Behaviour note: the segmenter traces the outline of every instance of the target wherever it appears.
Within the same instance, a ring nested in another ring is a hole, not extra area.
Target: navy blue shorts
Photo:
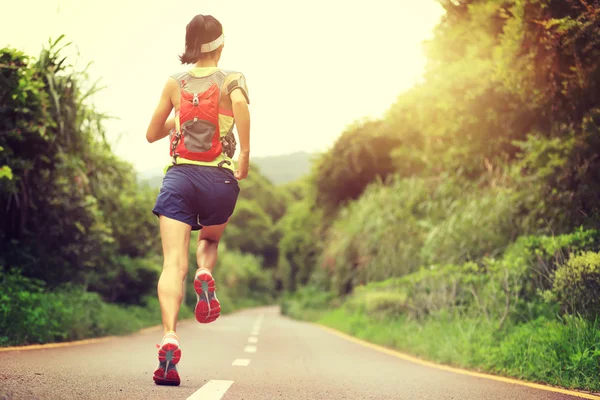
[[[170,168],[163,179],[162,186],[154,207],[152,211],[157,216],[161,215],[190,225],[193,230],[200,230],[202,226],[219,225],[225,223],[233,213],[240,190],[237,181],[232,172],[228,169],[216,167],[192,165],[177,165]]]

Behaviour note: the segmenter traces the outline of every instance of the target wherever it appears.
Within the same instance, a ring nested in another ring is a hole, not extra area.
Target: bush
[[[281,303],[281,313],[295,318],[314,320],[322,312],[328,309],[333,303],[336,298],[335,294],[331,292],[322,290],[316,286],[310,285],[299,288],[295,293],[288,293],[283,296]]]
[[[586,230],[581,227],[569,234],[550,236],[525,236],[521,237],[507,249],[501,261],[510,268],[512,275],[521,276],[520,281],[523,286],[522,293],[522,300],[529,301],[538,298],[540,293],[551,289],[554,275],[557,267],[565,263],[569,259],[570,255],[597,248],[600,244],[600,231],[594,230]]]
[[[430,316],[442,313],[461,318],[474,318],[497,329],[542,317],[550,318],[557,309],[556,302],[544,302],[549,299],[547,289],[551,288],[555,268],[572,254],[596,246],[599,232],[580,229],[571,234],[555,236],[527,236],[519,238],[516,243],[510,246],[501,258],[484,258],[479,263],[469,262],[459,265],[433,265],[402,277],[389,279],[381,282],[370,282],[364,287],[358,286],[346,304],[351,309],[371,314],[394,315],[404,314],[411,319],[422,320]],[[592,282],[586,281],[588,286],[577,286],[579,296],[591,289],[590,293],[596,293]],[[591,300],[592,294],[585,297],[586,307],[591,308],[591,317],[596,309]],[[576,285],[574,277],[567,275],[564,280]]]
[[[282,232],[282,236],[278,244],[279,254],[277,277],[285,290],[294,291],[298,286],[307,284],[317,263],[317,255],[320,250],[320,241],[318,237],[318,226],[320,222],[321,214],[310,201],[304,200],[290,205],[286,214],[278,223],[278,228]]]
[[[468,261],[477,261],[486,256],[495,256],[502,253],[508,244],[522,231],[519,220],[518,211],[518,206],[519,193],[507,188],[493,188],[479,189],[475,187],[465,187],[466,192],[462,198],[450,202],[450,211],[445,219],[431,228],[426,235],[420,254],[423,265],[442,263],[459,264]]]
[[[418,179],[395,180],[389,187],[379,183],[371,184],[361,198],[340,211],[339,216],[328,231],[323,247],[320,263],[323,268],[329,272],[332,290],[342,295],[351,292],[354,286],[374,281],[405,275],[417,269],[421,263],[417,255],[422,245],[424,236],[427,230],[427,224],[418,222],[424,211],[424,207],[431,206],[431,212],[435,213],[433,202],[425,203],[431,195],[431,189],[426,181]]]
[[[553,292],[559,301],[563,310],[571,314],[579,314],[588,318],[593,319],[600,314],[600,253],[586,252],[578,256],[571,257],[566,264],[559,267],[556,271],[553,288]]]
[[[142,298],[150,294],[156,295],[156,287],[161,270],[161,260],[156,256],[149,256],[142,258],[133,258],[125,256],[116,256],[111,258],[112,263],[102,270],[89,275],[90,282],[88,289],[100,294],[104,300],[113,303],[129,304],[133,305],[142,303]]]
[[[520,225],[518,207],[522,194],[501,186],[495,187],[466,183],[448,176],[443,176],[438,179],[398,178],[388,185],[373,183],[359,199],[340,211],[338,217],[329,230],[323,248],[321,264],[330,272],[332,288],[341,294],[347,294],[357,285],[406,275],[416,271],[422,266],[445,264],[460,264],[470,261],[481,262],[484,257],[497,257],[525,228]]]
[[[398,138],[380,121],[367,121],[358,121],[346,129],[336,141],[330,151],[321,155],[312,168],[311,178],[316,189],[317,202],[323,210],[325,217],[332,217],[339,208],[348,202],[357,199],[371,182],[377,179],[383,179],[394,172],[394,167],[390,153],[390,150],[400,145]]]
[[[384,291],[380,292],[376,291],[357,290],[355,294],[349,298],[345,305],[346,308],[353,311],[363,312],[372,317],[384,319],[397,317],[407,313],[407,296],[405,292],[395,291]]]
[[[13,270],[9,271],[0,271],[0,285],[3,289],[0,298],[0,345],[19,345],[74,340],[107,335],[130,333],[150,325],[159,324],[161,320],[160,307],[156,298],[144,298],[141,302],[142,306],[123,307],[103,302],[98,293],[86,292],[84,288],[77,286],[62,286],[49,292],[42,281],[27,278],[20,275],[20,271]],[[179,313],[182,318],[192,316],[190,311],[185,305]]]

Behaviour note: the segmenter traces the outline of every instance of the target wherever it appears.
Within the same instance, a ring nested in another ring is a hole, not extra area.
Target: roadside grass
[[[363,310],[350,310],[345,306],[341,307],[298,312],[298,307],[288,305],[286,311],[290,317],[316,322],[373,343],[402,351],[417,357],[447,365],[561,387],[600,392],[600,318],[593,321],[571,316],[560,320],[549,320],[544,317],[521,324],[508,326],[502,330],[497,330],[491,325],[475,319],[461,319],[442,314],[431,316],[419,322],[404,316],[384,318],[376,313],[369,315]]]

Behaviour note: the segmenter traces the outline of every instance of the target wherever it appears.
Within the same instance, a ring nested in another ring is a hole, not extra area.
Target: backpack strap
[[[228,75],[238,75],[227,84],[225,95],[229,96],[233,90],[237,89],[241,90],[248,104],[250,104],[247,85],[246,86],[246,81],[245,77],[242,73],[233,71],[226,71]]]
[[[181,133],[175,127],[169,134],[175,136],[171,143],[172,162],[173,166],[177,164],[177,158],[179,155],[176,150],[181,138]],[[187,76],[187,72],[180,72],[172,75],[171,74],[171,78],[175,79],[179,85],[180,91],[180,97],[181,95],[181,91],[185,83],[185,77]]]
[[[182,72],[171,75],[170,76],[170,77],[177,81],[178,84],[181,89],[185,84],[186,76],[188,75],[187,72]]]

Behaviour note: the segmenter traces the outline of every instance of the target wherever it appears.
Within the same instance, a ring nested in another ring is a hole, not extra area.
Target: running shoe
[[[198,270],[195,277],[194,284],[194,288],[197,295],[197,303],[195,309],[195,314],[196,320],[200,323],[209,323],[214,321],[219,317],[221,308],[215,292],[215,282],[211,273],[207,270]]]
[[[179,344],[179,340],[175,332],[171,331],[166,334],[162,340],[160,345],[157,344],[159,364],[154,373],[153,379],[157,385],[167,385],[176,386],[180,385],[180,378],[177,370],[176,365],[180,360],[181,356],[181,350]]]

